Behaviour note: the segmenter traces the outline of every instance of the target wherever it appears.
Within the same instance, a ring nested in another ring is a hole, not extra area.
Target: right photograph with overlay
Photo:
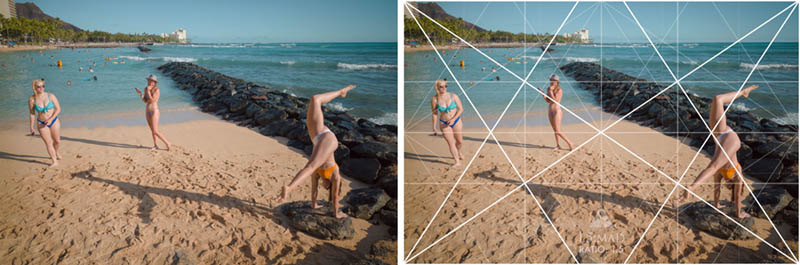
[[[403,263],[798,263],[798,23],[798,2],[403,2],[403,121],[403,228],[398,252]]]

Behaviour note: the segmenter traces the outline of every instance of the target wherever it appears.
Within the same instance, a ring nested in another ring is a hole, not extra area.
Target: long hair
[[[438,79],[440,80],[436,80],[434,84],[434,89],[436,93],[437,99],[440,96],[439,91],[438,89],[441,85],[446,84],[447,81],[442,79]]]
[[[32,85],[32,89],[34,93],[34,96],[38,95],[37,94],[36,87],[37,83],[41,83],[44,84],[44,81],[40,79],[35,79],[37,80],[33,80]]]

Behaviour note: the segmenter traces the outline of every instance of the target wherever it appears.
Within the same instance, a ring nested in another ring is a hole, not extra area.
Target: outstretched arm
[[[312,181],[311,186],[312,190],[311,191],[311,205],[312,209],[314,208],[318,208],[317,204],[318,186],[319,181],[319,177],[315,172],[312,176]]]

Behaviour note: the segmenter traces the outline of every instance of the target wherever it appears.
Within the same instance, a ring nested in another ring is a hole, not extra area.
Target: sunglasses
[[[39,85],[41,86],[36,86],[36,88],[45,88],[45,86],[43,85]]]

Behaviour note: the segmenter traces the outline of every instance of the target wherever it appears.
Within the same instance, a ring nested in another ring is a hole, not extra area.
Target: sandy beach
[[[590,255],[594,261],[606,263],[623,263],[674,186],[672,182],[603,136],[596,138],[530,182],[528,186],[560,234],[556,233],[526,188],[492,138],[488,141],[470,167],[450,168],[453,161],[444,139],[430,135],[430,121],[422,121],[405,131],[405,217],[403,253],[408,254],[445,197],[463,172],[462,179],[414,251],[415,255],[512,190],[517,189],[508,197],[414,259],[410,263],[574,263],[567,247],[576,255]],[[693,228],[685,221],[683,212],[676,210],[680,204],[673,198],[665,206],[630,259],[634,263],[734,263],[747,262],[786,263],[790,261],[757,239],[741,240],[724,240]],[[608,130],[607,134],[670,176],[678,179],[697,151],[677,139],[629,121],[624,121]],[[550,126],[538,124],[526,126],[500,126],[494,133],[524,179],[532,177],[566,154],[568,150],[553,150],[554,142]],[[468,163],[489,131],[484,128],[472,127],[464,130],[464,166]],[[571,123],[561,127],[576,147],[594,135],[594,131],[585,124]],[[789,255],[786,249],[766,219],[755,218],[754,232]],[[774,217],[776,224],[793,251],[797,253],[797,224]],[[691,166],[681,183],[688,186],[709,162],[709,156],[701,154]],[[702,185],[695,193],[713,203],[713,185]],[[608,118],[591,121],[596,127],[605,128],[616,118],[606,113]],[[730,200],[730,190],[722,189],[722,202]],[[688,202],[698,201],[692,197]]]
[[[162,123],[159,130],[173,143],[173,150],[150,150],[152,140],[144,120],[132,125],[64,127],[62,131],[62,154],[64,158],[56,168],[46,168],[50,161],[40,137],[27,136],[26,122],[7,123],[0,126],[0,170],[6,173],[0,180],[0,195],[5,199],[0,210],[5,213],[0,220],[0,248],[4,249],[0,264],[79,264],[163,264],[339,264],[369,256],[374,244],[396,249],[387,225],[378,225],[353,217],[354,238],[347,240],[320,240],[292,228],[286,217],[273,209],[272,198],[308,160],[302,151],[288,147],[285,138],[267,136],[199,112],[192,115],[209,117],[186,122]],[[289,197],[289,201],[309,200],[310,186],[304,184]],[[346,178],[343,193],[366,185]],[[396,263],[396,252],[377,257],[388,263]],[[327,196],[323,189],[320,199]],[[69,117],[63,123],[70,123]]]

